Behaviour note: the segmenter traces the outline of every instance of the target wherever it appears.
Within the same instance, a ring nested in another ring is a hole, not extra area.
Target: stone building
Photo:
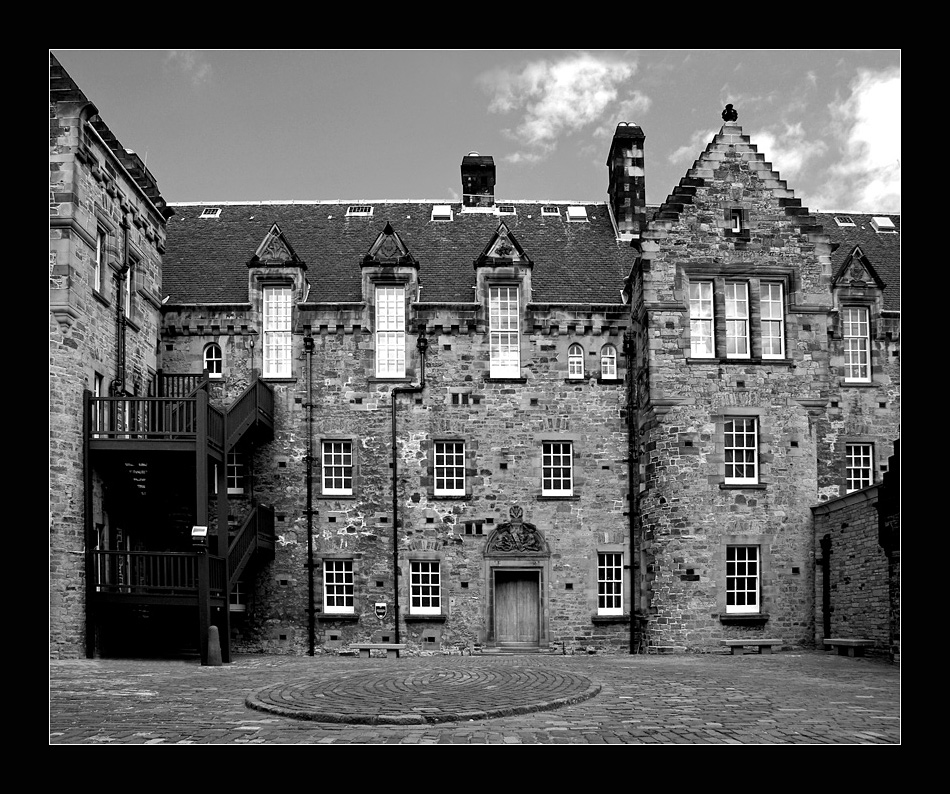
[[[734,121],[727,121],[661,207],[645,206],[643,130],[620,123],[607,156],[606,201],[545,203],[502,199],[493,158],[472,152],[461,159],[461,201],[221,202],[165,206],[152,185],[151,214],[138,204],[98,221],[94,208],[108,193],[89,178],[80,150],[98,117],[51,97],[61,201],[50,207],[56,257],[51,253],[51,373],[64,381],[50,412],[57,432],[52,501],[52,651],[58,655],[119,651],[130,637],[165,648],[220,634],[222,650],[331,654],[368,640],[404,643],[411,654],[509,650],[633,652],[654,648],[713,651],[724,638],[776,636],[789,648],[815,644],[816,551],[811,505],[878,482],[899,430],[899,217],[810,214]],[[93,288],[96,223],[131,249],[110,245],[121,296],[123,268],[152,274],[131,291],[143,318],[131,337],[126,316]],[[122,187],[139,173],[134,162],[114,170]]]

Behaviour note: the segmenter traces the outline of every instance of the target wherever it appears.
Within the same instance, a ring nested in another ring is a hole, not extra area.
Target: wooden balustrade
[[[166,552],[112,551],[96,550],[94,554],[97,592],[115,594],[195,596],[198,591],[197,552]],[[220,597],[226,592],[225,561],[222,557],[210,556],[209,561],[211,592],[213,596]]]

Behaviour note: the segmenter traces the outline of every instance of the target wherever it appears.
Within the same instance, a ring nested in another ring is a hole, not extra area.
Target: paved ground
[[[75,660],[50,662],[50,744],[297,744],[900,744],[900,668],[874,659],[855,659],[819,652],[786,652],[769,655],[427,657],[392,660],[381,658],[240,656],[230,666],[202,667],[196,662],[159,660]]]

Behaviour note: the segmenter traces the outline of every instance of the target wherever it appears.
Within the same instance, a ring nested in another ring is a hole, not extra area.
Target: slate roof
[[[168,221],[163,286],[170,303],[243,303],[248,301],[247,264],[273,224],[277,223],[299,257],[306,263],[310,292],[308,302],[362,301],[360,261],[389,221],[418,262],[423,302],[470,302],[474,300],[475,273],[473,264],[503,220],[534,265],[532,273],[533,303],[619,303],[623,282],[636,258],[634,249],[616,239],[606,204],[555,203],[495,201],[516,206],[516,215],[461,211],[461,203],[360,201],[356,202],[210,204],[174,204],[176,214]],[[431,221],[432,206],[449,204],[453,210],[453,221]],[[567,205],[586,206],[589,222],[568,222]],[[372,217],[346,217],[347,207],[353,204],[373,206]],[[221,214],[216,220],[199,218],[207,206],[221,206]],[[541,206],[558,206],[559,217],[541,215]]]
[[[885,286],[884,297],[884,310],[889,311],[900,311],[900,252],[901,246],[900,215],[847,213],[812,213],[833,242],[832,273],[836,273],[857,244],[859,245]],[[873,217],[888,217],[894,224],[898,233],[878,233],[871,223]],[[842,218],[848,217],[854,222],[855,226],[839,226],[834,217]]]

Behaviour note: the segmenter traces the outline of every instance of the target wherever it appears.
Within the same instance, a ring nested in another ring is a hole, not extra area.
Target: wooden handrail
[[[272,507],[261,505],[255,507],[247,517],[235,535],[229,546],[228,555],[229,570],[230,574],[229,583],[231,587],[238,581],[253,553],[259,548],[273,550],[274,546],[274,512]]]
[[[194,439],[197,433],[197,401],[193,398],[124,397],[102,397],[90,399],[90,426],[93,439],[124,440],[149,440]],[[208,405],[208,443],[221,451],[224,445],[224,414],[219,408]]]
[[[194,595],[198,593],[197,554],[193,552],[154,552],[97,550],[93,553],[96,578],[96,591],[100,593],[148,595]],[[224,561],[222,557],[210,556],[211,592],[218,598],[226,592],[224,578]]]

